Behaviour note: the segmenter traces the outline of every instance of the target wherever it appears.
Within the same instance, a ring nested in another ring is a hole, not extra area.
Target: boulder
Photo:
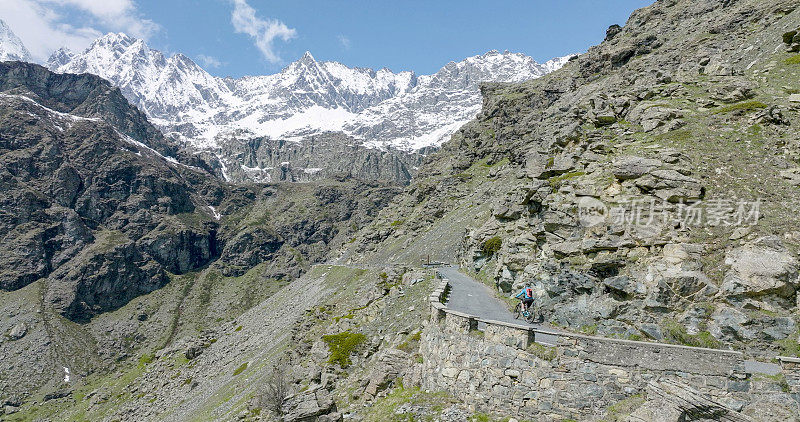
[[[314,391],[301,393],[287,398],[284,405],[285,413],[282,419],[285,422],[297,422],[316,421],[325,420],[332,421],[341,420],[334,418],[337,414],[336,404],[328,391],[321,389]]]
[[[664,125],[669,121],[680,117],[683,115],[677,110],[664,107],[651,107],[644,111],[641,117],[641,123],[642,127],[645,132],[650,132]]]
[[[733,422],[746,422],[752,420],[714,398],[685,384],[670,380],[666,380],[658,382],[650,382],[647,387],[647,401],[631,413],[624,421],[628,422],[641,421],[664,422],[670,422],[690,420],[723,420]]]
[[[752,83],[744,79],[734,78],[729,78],[731,79],[722,84],[715,85],[711,90],[710,95],[712,99],[728,103],[742,101],[754,97],[755,93]]]
[[[656,324],[645,323],[638,326],[639,330],[643,333],[650,338],[654,340],[659,341],[663,340],[663,334],[660,327]]]
[[[621,156],[614,161],[612,172],[616,178],[623,180],[634,179],[638,178],[660,167],[663,163],[659,160],[633,156]]]
[[[796,331],[797,327],[793,319],[789,317],[777,317],[764,323],[765,327],[762,332],[769,340],[782,340],[788,337]]]
[[[622,27],[620,25],[616,24],[612,24],[607,28],[606,32],[605,41],[610,40],[613,38],[622,31]]]
[[[613,124],[617,122],[616,116],[610,112],[602,113],[595,116],[593,122],[597,127],[607,126]]]
[[[721,288],[721,294],[727,297],[757,297],[771,295],[789,299],[795,292],[800,283],[798,271],[800,266],[795,256],[778,243],[762,242],[758,244],[751,244],[736,248],[726,254],[725,263],[730,266],[730,270],[726,273]]]
[[[648,288],[647,297],[645,302],[647,307],[658,309],[671,309],[678,304],[685,302],[685,300],[696,301],[700,301],[708,299],[717,293],[717,288],[702,272],[685,270],[677,267],[672,267],[659,271],[654,277],[654,284]]]
[[[704,190],[700,183],[697,179],[687,176],[676,170],[672,169],[661,169],[659,170],[654,170],[645,176],[636,180],[636,185],[646,192],[653,192],[654,195],[663,200],[674,203],[681,202],[690,202],[698,200],[702,198],[704,194]]]
[[[748,340],[755,338],[755,332],[745,327],[750,321],[747,315],[733,308],[725,306],[721,306],[712,314],[709,326],[709,330],[714,337],[719,338],[724,338],[726,337],[741,341]]]
[[[192,344],[194,345],[191,345],[185,350],[184,355],[187,359],[191,360],[197,357],[202,354],[203,350],[203,346],[196,344]]]
[[[380,391],[386,388],[392,380],[396,379],[409,365],[409,355],[405,352],[395,349],[388,349],[381,353],[377,358],[377,362],[376,367],[372,370],[368,376],[368,381],[364,393],[374,396]]]
[[[603,280],[603,285],[612,291],[616,293],[627,297],[633,295],[636,289],[635,283],[629,277],[625,276],[616,276],[612,277],[609,277]]]
[[[533,152],[526,157],[526,164],[525,171],[527,176],[534,179],[546,179],[553,176],[565,173],[571,170],[575,167],[575,161],[570,157],[565,155],[553,156],[545,155],[537,152]]]
[[[8,334],[9,339],[13,341],[18,340],[22,338],[27,334],[28,330],[27,326],[24,322],[20,322],[13,327]]]

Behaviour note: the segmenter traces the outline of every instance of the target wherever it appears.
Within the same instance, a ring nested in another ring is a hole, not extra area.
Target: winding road
[[[529,325],[526,321],[515,319],[513,315],[508,309],[505,303],[496,297],[488,286],[461,272],[457,266],[438,267],[437,271],[442,277],[448,279],[451,289],[446,306],[453,310],[476,316],[481,319],[497,321],[521,325]],[[770,375],[781,373],[780,365],[752,360],[744,360],[744,368],[747,373],[758,373]],[[536,342],[553,346],[558,343],[558,338],[544,333],[537,333]],[[557,332],[557,330],[542,324],[530,324],[530,326],[544,328],[550,331]],[[479,323],[480,328],[485,323]]]
[[[455,266],[442,267],[437,270],[442,277],[448,279],[451,289],[446,306],[453,310],[473,315],[486,320],[491,320],[521,325],[530,325],[536,327],[551,329],[541,324],[529,324],[525,321],[516,319],[508,309],[506,304],[496,297],[488,286],[463,273]],[[557,344],[557,337],[541,333],[537,337],[537,341],[546,344]],[[484,324],[479,323],[479,327]]]
[[[504,322],[521,324],[526,322],[516,319],[501,300],[495,297],[488,286],[459,271],[459,267],[451,266],[438,269],[439,274],[450,281],[451,290],[448,298],[447,307],[451,309],[480,317],[486,319]]]

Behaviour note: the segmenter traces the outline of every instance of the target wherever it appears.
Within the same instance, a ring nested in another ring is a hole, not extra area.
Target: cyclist
[[[529,316],[529,311],[532,306],[534,301],[532,288],[526,284],[520,293],[514,297],[521,300],[524,306],[523,313],[524,316],[527,317]]]

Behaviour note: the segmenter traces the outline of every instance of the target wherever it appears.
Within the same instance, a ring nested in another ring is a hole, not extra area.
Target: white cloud
[[[254,41],[256,46],[261,52],[265,59],[274,63],[280,61],[280,58],[274,50],[273,41],[278,38],[284,41],[288,41],[296,36],[296,30],[288,27],[281,21],[273,19],[261,19],[255,15],[255,10],[244,0],[232,0],[234,7],[231,17],[231,21],[237,33],[243,33],[249,35]]]
[[[351,46],[351,42],[349,38],[341,34],[337,36],[337,37],[342,47],[346,50],[350,50]]]
[[[23,42],[37,61],[44,62],[54,50],[65,46],[74,51],[82,51],[95,39],[109,30],[124,31],[136,37],[146,38],[158,29],[157,25],[151,21],[140,17],[133,2],[128,0],[0,0],[0,16]],[[86,17],[68,22],[65,13],[78,11],[84,13]]]
[[[201,54],[196,57],[198,62],[200,63],[202,67],[207,68],[217,68],[221,66],[222,62],[215,57]]]
[[[131,0],[37,0],[43,3],[48,3],[66,7],[73,7],[88,13],[100,21],[100,23],[109,28],[115,30],[123,31],[138,38],[147,38],[157,31],[159,27],[152,21],[141,17],[137,11],[135,3]]]

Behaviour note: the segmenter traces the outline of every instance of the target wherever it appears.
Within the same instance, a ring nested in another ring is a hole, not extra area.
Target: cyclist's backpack
[[[533,298],[533,294],[532,289],[528,287],[525,291],[528,298]]]

